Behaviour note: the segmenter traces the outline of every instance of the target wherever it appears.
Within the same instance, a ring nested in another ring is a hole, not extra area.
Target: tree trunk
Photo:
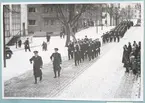
[[[110,26],[112,26],[112,15],[110,15]]]
[[[72,36],[73,37],[73,41],[76,42],[78,40],[76,40],[74,32],[71,30],[74,28],[69,25],[71,24],[66,24],[65,27],[65,32],[67,37],[66,40],[65,46],[67,47],[69,42],[70,42],[70,36]]]

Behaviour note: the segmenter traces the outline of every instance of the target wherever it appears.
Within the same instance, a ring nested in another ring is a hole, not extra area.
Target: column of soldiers
[[[122,22],[113,29],[112,30],[105,33],[104,33],[102,37],[103,43],[114,42],[119,42],[120,40],[120,38],[124,37],[124,35],[128,29],[130,29],[131,26],[133,26],[133,22],[131,21],[124,21]]]
[[[87,36],[85,36],[85,38],[81,40],[79,39],[78,38],[77,42],[74,42],[70,41],[70,43],[68,45],[68,59],[71,60],[69,59],[74,59],[75,65],[76,66],[78,65],[86,59],[88,59],[90,61],[94,59],[95,58],[100,55],[100,51],[101,43],[99,40],[99,39],[92,40],[92,39],[87,38]]]

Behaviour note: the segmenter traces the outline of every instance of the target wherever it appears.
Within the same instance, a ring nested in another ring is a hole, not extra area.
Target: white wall
[[[25,29],[28,29],[28,22],[27,19],[28,21],[27,16],[28,18],[27,13],[27,4],[21,4],[21,28],[23,31],[23,23],[25,23]],[[26,36],[28,34],[27,30],[26,32]]]

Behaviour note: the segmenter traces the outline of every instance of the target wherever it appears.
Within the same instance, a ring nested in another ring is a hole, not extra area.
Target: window
[[[36,9],[34,7],[30,7],[29,10],[29,12],[36,12]]]
[[[53,7],[50,7],[50,12],[53,12]]]
[[[54,25],[54,20],[51,20],[51,25]]]
[[[46,19],[44,21],[44,26],[45,26],[49,25],[49,21],[50,20]]]
[[[49,12],[49,8],[48,7],[44,7],[44,13],[48,13]]]
[[[29,21],[29,25],[36,25],[36,20],[29,20],[28,23]]]

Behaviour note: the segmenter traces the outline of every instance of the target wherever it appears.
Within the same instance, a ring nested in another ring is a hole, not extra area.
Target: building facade
[[[27,5],[23,4],[12,4],[8,5],[3,5],[3,11],[4,17],[3,15],[4,24],[3,24],[5,31],[4,29],[6,41],[7,42],[14,36],[19,35],[23,36],[24,35],[28,35],[27,30],[27,12],[26,8],[27,10]]]
[[[63,25],[60,21],[57,16],[57,11],[56,13],[55,5],[45,4],[46,5],[40,4],[29,4],[28,7],[28,32],[36,35],[37,36],[45,36],[46,34],[46,32],[51,34],[56,35],[60,34],[60,32],[62,32]],[[83,13],[76,24],[77,26],[77,28],[82,28],[85,22],[86,24],[90,21],[93,22],[94,25],[96,25],[96,21],[100,19],[100,11],[94,8],[95,9],[85,10],[87,11]],[[64,5],[63,12],[66,19],[68,16],[68,11],[65,7]],[[76,8],[76,12],[77,14],[77,10]]]

